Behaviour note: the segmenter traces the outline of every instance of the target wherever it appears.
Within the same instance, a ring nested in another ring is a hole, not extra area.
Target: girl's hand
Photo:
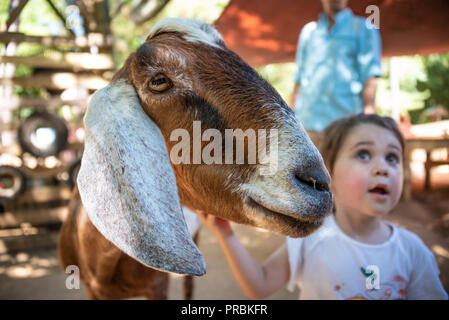
[[[226,238],[233,234],[233,231],[229,222],[230,221],[215,216],[204,212],[199,210],[195,211],[204,225],[218,238]]]

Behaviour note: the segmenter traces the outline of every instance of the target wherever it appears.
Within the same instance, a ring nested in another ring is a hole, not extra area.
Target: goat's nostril
[[[300,176],[296,175],[295,178],[300,181],[299,182],[308,186],[316,190],[321,191],[329,191],[329,188],[328,183],[320,181],[311,177],[307,178],[303,178]]]
[[[327,174],[323,170],[319,169],[315,169],[308,172],[301,171],[296,173],[295,176],[296,180],[298,180],[301,184],[309,186],[309,187],[319,191],[329,191],[329,179]]]
[[[321,182],[313,179],[314,178],[309,178],[312,180],[313,180],[314,185],[314,189],[321,191],[329,191],[329,187],[328,183]]]

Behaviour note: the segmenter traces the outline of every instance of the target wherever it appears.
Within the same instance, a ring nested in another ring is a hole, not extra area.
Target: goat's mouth
[[[245,203],[251,210],[255,216],[254,219],[258,227],[262,227],[271,231],[294,237],[304,237],[309,235],[318,229],[322,224],[324,220],[324,217],[314,218],[297,215],[292,215],[291,213],[278,210],[275,211],[248,196],[246,199]]]

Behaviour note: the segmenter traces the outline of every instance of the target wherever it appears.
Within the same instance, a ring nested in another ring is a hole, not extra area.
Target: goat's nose
[[[303,169],[305,168],[298,168],[295,173],[295,178],[296,182],[300,184],[311,188],[318,191],[324,191],[328,192],[330,189],[329,187],[330,179],[329,175],[326,170],[323,166],[312,166],[314,167]]]

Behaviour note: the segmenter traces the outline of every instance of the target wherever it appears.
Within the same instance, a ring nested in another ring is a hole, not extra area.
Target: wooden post
[[[400,120],[400,111],[399,102],[400,98],[399,77],[398,62],[396,57],[391,57],[390,60],[390,88],[392,103],[392,112],[391,116],[398,124]]]
[[[32,67],[51,69],[71,69],[76,70],[80,69],[85,70],[114,70],[114,63],[112,57],[107,54],[96,54],[73,52],[63,53],[55,52],[46,55],[46,56],[39,55],[31,56],[0,56],[0,63],[11,63],[17,65],[26,65]]]
[[[405,145],[404,156],[404,179],[403,188],[402,199],[406,201],[410,199],[411,197],[411,169],[410,165],[411,161],[411,153],[413,149],[410,146],[406,141]]]
[[[9,79],[0,79],[0,85],[18,85],[24,87],[37,87],[61,90],[77,87],[82,87],[94,90],[100,89],[108,85],[108,80],[104,79],[103,77],[91,74],[78,74],[67,72],[58,72],[54,73],[48,73],[25,77],[17,77]]]
[[[427,149],[426,152],[425,172],[425,183],[424,187],[425,191],[430,191],[431,189],[431,184],[430,177],[432,165],[431,155],[432,151],[431,149]]]
[[[111,36],[106,37],[101,34],[97,33],[91,33],[86,36],[81,36],[77,37],[73,36],[36,36],[26,35],[22,33],[16,32],[0,32],[0,43],[5,43],[14,42],[18,43],[25,42],[38,43],[47,46],[58,47],[56,46],[64,45],[75,46],[81,49],[88,49],[92,46],[96,46],[101,49],[105,49],[105,51],[110,52],[112,48],[112,43]]]
[[[19,23],[19,15],[24,6],[26,5],[27,1],[21,0],[12,0],[9,8],[10,16],[7,22],[7,31],[17,31]],[[0,77],[7,79],[12,78],[15,73],[15,65],[10,63],[0,64]],[[0,99],[9,99],[13,97],[13,86],[8,83],[0,84]],[[0,143],[5,146],[9,146],[14,140],[14,133],[10,131],[0,132]],[[17,43],[11,42],[6,44],[2,51],[1,55],[8,56],[16,55],[17,47]],[[6,109],[0,109],[0,123],[10,123],[12,120],[12,110]]]

